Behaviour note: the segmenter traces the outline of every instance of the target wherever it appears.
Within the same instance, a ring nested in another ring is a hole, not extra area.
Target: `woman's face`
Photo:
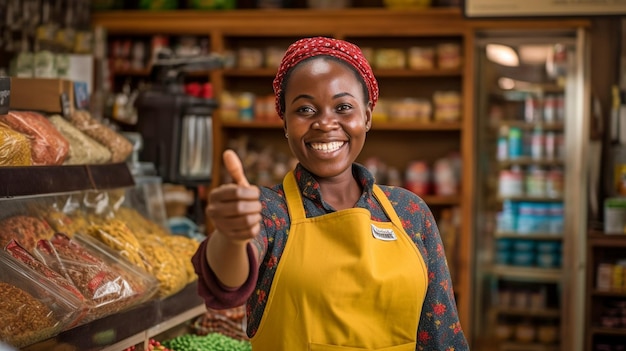
[[[363,85],[352,70],[344,64],[324,57],[315,57],[296,66],[287,81],[284,92],[285,102],[284,122],[290,148],[302,165],[318,177],[326,178],[344,175],[352,177],[351,166],[362,150],[371,122],[372,109],[363,91]]]

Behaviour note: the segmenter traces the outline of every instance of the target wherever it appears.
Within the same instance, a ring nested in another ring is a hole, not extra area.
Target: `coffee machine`
[[[212,119],[213,112],[218,106],[217,101],[209,96],[194,96],[185,92],[184,81],[186,74],[196,71],[204,72],[222,67],[223,60],[221,56],[214,54],[192,57],[174,57],[166,51],[161,52],[153,64],[151,74],[152,85],[140,93],[135,103],[138,115],[137,128],[143,139],[143,147],[139,155],[141,161],[153,163],[158,174],[164,182],[190,185],[199,184],[209,184],[211,177],[213,140]]]

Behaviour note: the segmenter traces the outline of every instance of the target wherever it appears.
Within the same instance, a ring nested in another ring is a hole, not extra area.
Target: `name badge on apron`
[[[392,241],[397,240],[396,234],[395,233],[392,228],[379,228],[373,224],[371,225],[372,231],[372,235],[377,239],[385,241]]]

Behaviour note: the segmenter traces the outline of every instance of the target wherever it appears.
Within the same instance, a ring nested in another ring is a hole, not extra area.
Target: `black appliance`
[[[215,99],[192,96],[186,93],[184,87],[184,78],[187,73],[197,71],[205,72],[222,67],[222,57],[215,54],[193,57],[178,58],[161,52],[152,67],[151,78],[153,82],[150,87],[140,93],[135,103],[138,115],[137,130],[143,137],[143,147],[139,155],[140,160],[153,163],[159,176],[166,182],[192,185],[201,183],[208,184],[211,177],[212,151],[213,147],[212,128],[212,114],[218,105]]]

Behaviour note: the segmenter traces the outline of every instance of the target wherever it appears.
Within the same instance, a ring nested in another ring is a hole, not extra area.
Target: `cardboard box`
[[[68,80],[52,78],[21,78],[13,77],[11,80],[11,90],[10,109],[15,110],[29,110],[38,111],[46,113],[54,113],[65,114],[73,112],[75,104],[74,99],[74,85],[72,81]]]

